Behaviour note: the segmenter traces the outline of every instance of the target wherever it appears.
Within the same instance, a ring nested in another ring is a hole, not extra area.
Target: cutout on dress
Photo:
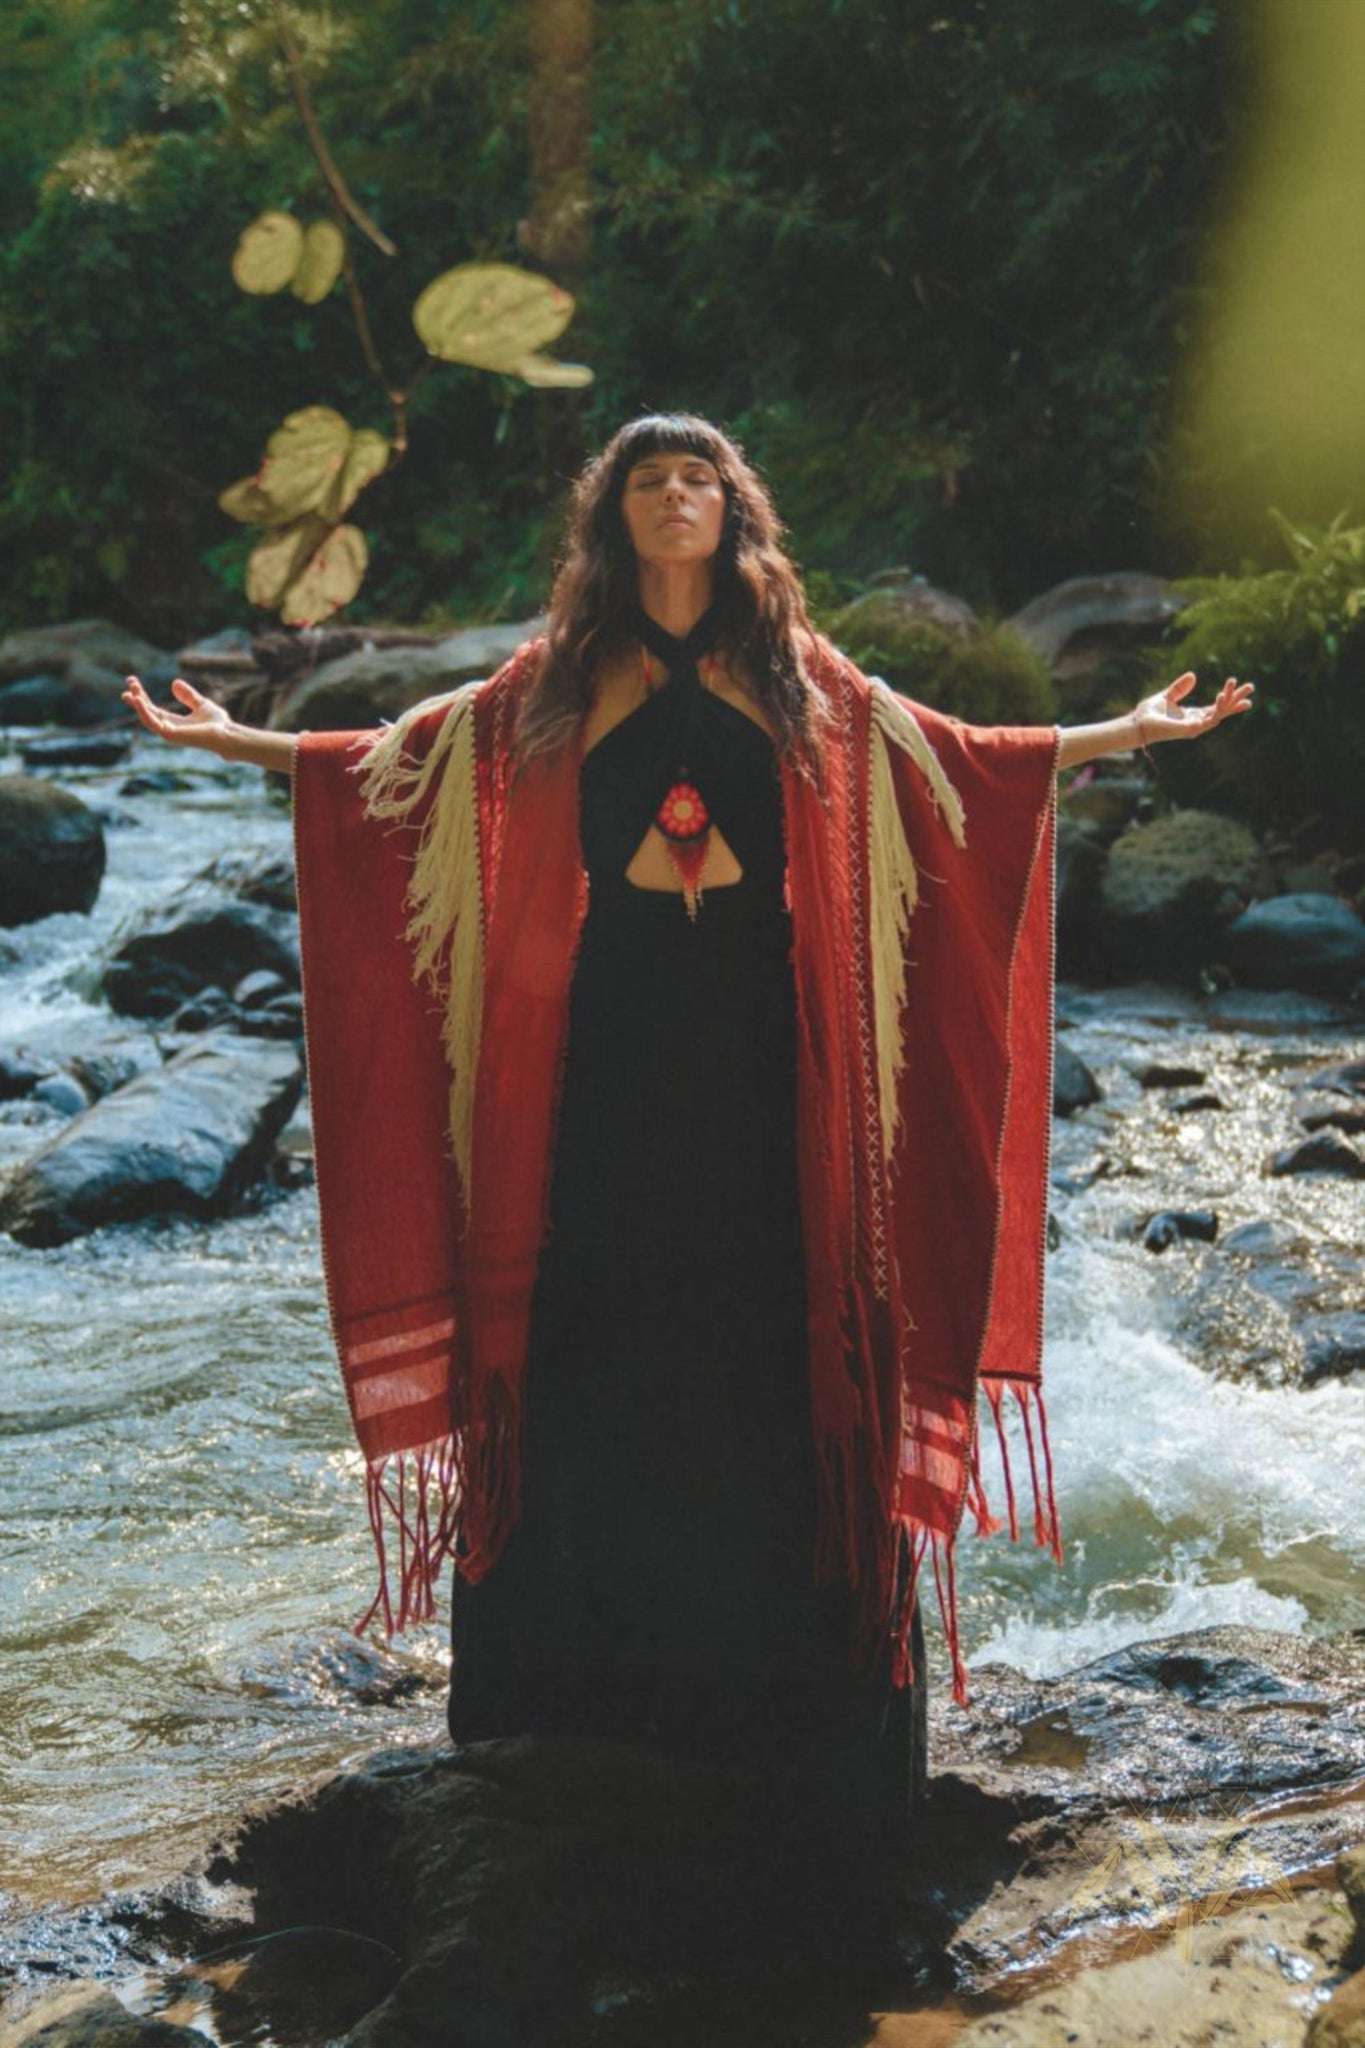
[[[669,860],[666,840],[655,824],[651,823],[625,871],[625,878],[632,886],[649,893],[669,893],[683,895],[685,891]],[[708,890],[733,886],[743,879],[743,868],[717,826],[710,826],[710,836],[703,887]],[[641,872],[658,874],[658,881],[640,879]]]

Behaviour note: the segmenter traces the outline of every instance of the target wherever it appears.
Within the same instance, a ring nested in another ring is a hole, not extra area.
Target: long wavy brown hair
[[[820,731],[828,716],[825,698],[810,676],[808,663],[817,643],[798,576],[781,544],[783,529],[766,489],[732,438],[695,415],[651,413],[625,424],[583,471],[575,484],[563,557],[552,592],[546,656],[519,704],[514,749],[521,760],[556,750],[571,738],[591,704],[595,677],[606,663],[628,652],[636,639],[631,620],[638,601],[638,563],[621,508],[626,481],[633,466],[653,454],[696,454],[714,464],[725,492],[726,510],[714,568],[713,600],[717,611],[716,651],[732,674],[742,677],[770,718],[779,753],[792,756],[800,770],[819,779]]]

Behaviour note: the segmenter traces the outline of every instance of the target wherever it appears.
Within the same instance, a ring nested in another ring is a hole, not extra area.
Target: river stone
[[[187,887],[184,900],[191,901],[203,889],[220,889],[245,901],[263,904],[273,909],[293,911],[298,907],[292,854],[249,853],[226,853],[218,856],[196,875]]]
[[[121,1014],[143,1017],[167,1017],[208,990],[224,992],[254,970],[267,969],[295,988],[300,980],[297,921],[290,913],[250,902],[231,901],[154,912],[150,922],[122,939],[104,967],[103,990],[112,1007]]]
[[[1102,1092],[1090,1068],[1069,1045],[1059,1039],[1054,1050],[1053,1073],[1053,1115],[1069,1118],[1077,1110],[1102,1099]]]
[[[197,2030],[155,2019],[136,2017],[103,1985],[77,1984],[49,1994],[16,2020],[0,2024],[0,2048],[214,2048],[209,2036]]]
[[[1069,579],[1036,597],[1007,621],[1064,679],[1097,669],[1114,656],[1155,640],[1187,600],[1159,578],[1139,572],[1116,572]]]
[[[1279,896],[1253,905],[1228,925],[1219,942],[1219,953],[1240,980],[1257,988],[1291,988],[1331,996],[1347,995],[1365,976],[1365,922],[1340,898],[1316,893]]]
[[[1112,842],[1137,816],[1139,808],[1148,794],[1147,785],[1136,777],[1097,777],[1087,783],[1071,787],[1061,799],[1060,814],[1073,820],[1090,823],[1105,844]]]
[[[1305,1130],[1311,1132],[1327,1127],[1349,1134],[1365,1133],[1365,1100],[1340,1093],[1325,1092],[1296,1094],[1293,1105],[1295,1118]]]
[[[1255,887],[1264,863],[1254,837],[1244,825],[1217,814],[1187,809],[1123,834],[1111,847],[1101,884],[1105,951],[1111,966],[1125,973],[1189,974],[1208,961],[1222,929],[1236,916]]]
[[[1301,1333],[1304,1351],[1303,1385],[1315,1385],[1328,1378],[1344,1379],[1365,1369],[1365,1313],[1353,1310],[1316,1316],[1305,1325]]]
[[[128,673],[137,673],[144,683],[168,685],[176,673],[174,656],[104,619],[82,619],[13,633],[0,641],[0,683],[9,683],[37,674],[66,675],[77,662],[99,667],[121,684]]]
[[[833,622],[832,633],[840,645],[875,646],[891,655],[902,642],[927,628],[960,641],[972,640],[980,630],[979,618],[966,601],[937,589],[921,576],[888,576],[847,605]]]
[[[73,659],[63,674],[36,674],[0,686],[0,726],[60,725],[77,730],[99,725],[118,715],[131,715],[119,696],[125,679],[95,665]]]
[[[1143,1230],[1142,1246],[1150,1252],[1159,1253],[1184,1240],[1215,1242],[1218,1232],[1218,1217],[1213,1211],[1162,1211],[1150,1217]]]
[[[1278,1219],[1265,1218],[1250,1221],[1231,1229],[1222,1240],[1222,1251],[1254,1258],[1268,1258],[1307,1250],[1307,1240],[1293,1226]]]
[[[207,1878],[251,1891],[257,1928],[330,1924],[396,1947],[404,1968],[395,1989],[345,2037],[345,2048],[449,2048],[450,2043],[687,2041],[722,2048],[753,2048],[756,2041],[842,2042],[861,2037],[849,2012],[865,2013],[873,1940],[826,1869],[804,1902],[782,1813],[762,1809],[742,1775],[614,1742],[516,1738],[445,1749],[388,1750],[253,1811],[210,1861]],[[1206,1906],[1255,1859],[1252,1882],[1289,1891],[1284,1875],[1325,1866],[1360,1835],[1365,1639],[1221,1628],[1142,1642],[1053,1678],[1031,1679],[1001,1664],[975,1663],[970,1708],[943,1701],[922,1827],[891,1911],[903,1973],[930,1972],[968,1996],[1009,1984],[1023,1969],[1068,1972],[1078,1939],[1128,1944],[1179,1903],[1164,1886]],[[1290,1991],[1328,1977],[1351,1928],[1324,1898],[1277,1900],[1275,1909],[1305,1905],[1308,1920],[1278,1922]],[[843,1985],[842,2023],[817,2024],[807,1988],[804,2024],[773,2012],[773,1985],[790,1986],[800,1967]],[[1134,1814],[1161,1834],[1169,1869],[1158,1873]],[[1249,1956],[1237,1982],[1266,1997],[1260,1960]],[[1086,2048],[1130,2039],[1117,2025],[1079,2035]],[[688,2029],[667,2024],[690,1995]],[[1238,1823],[1236,1867],[1227,1851],[1230,1818]]]
[[[1365,1956],[1365,1845],[1346,1850],[1337,1858],[1335,1869],[1337,1880],[1344,1892],[1355,1923],[1355,1943],[1358,1950]]]
[[[143,1074],[83,1112],[22,1165],[0,1193],[0,1226],[23,1245],[48,1248],[104,1225],[181,1213],[205,1218],[225,1211],[268,1166],[276,1139],[297,1104],[303,1085],[303,1067],[296,1047],[281,1041],[223,1036],[191,1044],[154,1073]]]
[[[1273,1176],[1318,1173],[1354,1179],[1365,1178],[1365,1155],[1346,1138],[1332,1128],[1323,1128],[1292,1146],[1274,1153],[1266,1165],[1266,1171]]]
[[[40,1080],[32,1091],[31,1099],[41,1102],[65,1117],[74,1117],[84,1112],[95,1098],[70,1074],[60,1073]]]
[[[425,646],[399,645],[366,649],[323,664],[288,691],[272,710],[270,728],[286,731],[362,729],[396,717],[420,701],[495,672],[522,644],[544,630],[545,621],[539,618],[519,623],[472,628]]]
[[[15,926],[65,912],[89,913],[98,897],[106,859],[102,821],[77,796],[34,776],[0,776],[0,926]]]
[[[1066,975],[1093,973],[1099,956],[1100,880],[1105,861],[1105,842],[1100,828],[1090,821],[1062,816],[1058,817],[1056,836],[1056,945],[1059,968]]]
[[[40,738],[22,743],[19,750],[25,767],[31,769],[73,767],[109,768],[119,765],[130,753],[133,741],[132,733],[109,734],[101,732],[60,737]]]
[[[13,1045],[0,1048],[0,1102],[17,1099],[30,1095],[39,1082],[59,1072],[55,1062],[25,1046]]]

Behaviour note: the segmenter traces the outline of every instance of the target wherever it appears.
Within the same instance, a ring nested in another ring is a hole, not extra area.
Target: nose
[[[686,497],[686,485],[680,471],[674,471],[667,474],[664,482],[663,493],[666,500],[679,501]]]

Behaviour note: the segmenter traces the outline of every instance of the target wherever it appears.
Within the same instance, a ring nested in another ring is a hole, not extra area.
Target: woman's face
[[[725,492],[715,465],[702,455],[659,453],[640,458],[627,473],[621,509],[636,556],[643,562],[662,567],[693,564],[709,560],[719,548],[726,510]]]

